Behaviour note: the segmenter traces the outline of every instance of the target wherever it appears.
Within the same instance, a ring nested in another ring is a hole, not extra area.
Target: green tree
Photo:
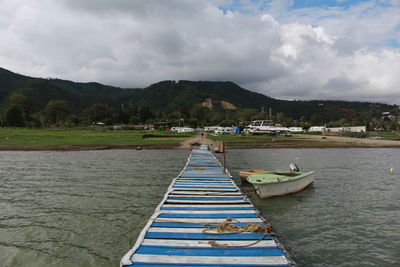
[[[47,105],[43,111],[44,114],[49,122],[57,123],[60,121],[64,121],[71,111],[71,108],[69,104],[64,100],[50,100]]]
[[[249,109],[247,108],[242,110],[241,109],[239,117],[242,121],[246,121],[247,122],[251,121],[252,117],[256,113],[253,109]]]
[[[136,104],[134,104],[132,100],[130,100],[127,107],[127,111],[130,117],[133,116],[138,116],[138,112],[139,112],[138,108]]]
[[[85,110],[85,112],[89,119],[94,122],[100,122],[106,119],[107,118],[111,118],[113,113],[113,108],[109,106],[106,104],[101,103],[97,103],[92,105]]]
[[[321,123],[320,119],[318,115],[314,113],[311,117],[310,120],[311,125],[313,126],[317,126]]]
[[[15,93],[11,95],[8,100],[11,105],[19,105],[23,111],[25,120],[29,120],[31,119],[30,116],[33,111],[33,105],[25,95],[20,93]]]
[[[19,127],[24,126],[24,119],[23,112],[20,106],[18,105],[13,105],[8,109],[6,110],[5,119],[5,124],[9,127]]]
[[[70,115],[66,118],[66,122],[70,125],[68,126],[75,126],[79,125],[84,124],[84,119],[74,114]]]
[[[129,122],[131,124],[138,124],[140,122],[140,118],[137,116],[131,116]]]
[[[149,107],[145,106],[144,106],[140,108],[139,113],[139,117],[141,122],[143,123],[149,120],[150,119],[154,118],[154,115],[152,111]]]
[[[197,128],[199,124],[198,120],[194,118],[188,118],[190,119],[186,120],[186,124],[187,123],[189,127],[193,128]]]
[[[191,117],[197,119],[198,121],[202,121],[204,118],[205,113],[204,112],[204,107],[202,107],[202,106],[198,104],[199,105],[194,105],[192,109],[191,108],[190,113]]]

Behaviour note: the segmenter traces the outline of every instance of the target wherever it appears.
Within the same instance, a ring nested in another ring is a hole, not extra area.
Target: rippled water
[[[0,266],[117,266],[121,257],[134,243],[142,227],[141,223],[151,215],[163,196],[172,179],[180,172],[189,154],[188,150],[107,150],[103,151],[60,152],[0,152]],[[317,174],[313,186],[294,195],[263,200],[257,199],[250,185],[243,185],[242,189],[250,195],[254,203],[272,222],[284,243],[300,266],[399,266],[400,258],[400,149],[241,149],[230,150],[227,156],[229,169],[236,178],[239,170],[250,168],[287,169],[289,162],[295,162],[302,168],[315,170]],[[122,235],[136,225],[132,232]],[[389,168],[397,168],[393,173]]]
[[[280,239],[290,251],[299,266],[400,266],[400,149],[266,149],[233,150],[228,153],[228,161],[231,172],[237,176],[238,171],[248,168],[281,169],[288,169],[289,162],[294,162],[304,169],[315,170],[316,174],[314,185],[301,192],[287,196],[261,200],[255,196],[251,186],[243,184],[242,189],[252,196],[253,203],[270,219],[280,235]],[[395,172],[390,172],[390,168],[396,168]]]
[[[133,244],[142,227],[136,229],[125,236],[121,234],[147,219],[161,200],[170,182],[180,171],[184,165],[189,152],[184,150],[109,150],[105,151],[60,152],[0,152],[0,266],[117,266],[121,257]]]

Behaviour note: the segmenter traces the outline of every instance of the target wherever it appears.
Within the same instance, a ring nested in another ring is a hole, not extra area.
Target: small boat
[[[247,178],[252,175],[257,174],[271,173],[271,171],[260,170],[252,169],[251,170],[241,171],[239,173],[240,179],[241,177],[242,182],[247,182]]]
[[[251,175],[247,177],[247,181],[253,185],[257,194],[258,194],[260,198],[269,198],[269,197],[285,195],[294,193],[302,190],[314,182],[314,171],[304,172],[299,171],[297,167],[294,171],[291,167],[292,171],[282,171],[280,170],[266,173],[256,174]]]

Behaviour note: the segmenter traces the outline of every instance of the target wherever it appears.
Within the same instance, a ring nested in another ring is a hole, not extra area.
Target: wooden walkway
[[[178,177],[174,179],[160,204],[140,234],[135,245],[121,260],[121,266],[222,266],[292,266],[285,252],[274,236],[248,232],[228,234],[215,234],[205,233],[204,229],[215,226],[229,218],[233,218],[232,224],[243,226],[249,224],[259,224],[265,226],[266,222],[248,199],[240,190],[233,181],[229,173],[224,173],[224,168],[210,151],[204,145],[198,149],[193,150],[185,167]]]

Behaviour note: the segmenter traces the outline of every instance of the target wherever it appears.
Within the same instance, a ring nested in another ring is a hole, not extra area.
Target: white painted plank
[[[239,190],[237,189],[214,189],[206,188],[208,189],[200,188],[172,188],[176,191],[181,191],[179,190],[186,191],[228,191],[232,192],[232,191],[234,192]]]
[[[221,201],[213,201],[195,200],[171,200],[169,199],[165,202],[170,203],[175,203],[173,204],[183,203],[193,203],[210,204],[214,204],[229,203],[234,204],[249,203],[248,201],[242,200],[244,201],[239,200],[229,201],[225,200]]]
[[[235,198],[244,197],[241,195],[237,196],[221,195],[181,195],[177,196],[173,195],[170,195],[170,197],[191,198],[200,198],[198,199],[207,198]]]
[[[183,184],[175,183],[174,186],[178,186],[194,188],[212,188],[216,187],[221,188],[221,187],[226,188],[230,188],[235,187],[236,189],[236,186],[232,185],[222,185],[208,184],[210,185],[204,184]]]
[[[228,182],[232,180],[229,178],[179,178],[175,181],[208,181],[212,182],[210,181],[221,182]]]
[[[169,263],[208,264],[242,264],[250,266],[255,265],[281,265],[288,264],[287,260],[284,256],[250,257],[223,257],[201,256],[178,256],[158,255],[134,254],[131,258],[132,262],[146,262]]]

